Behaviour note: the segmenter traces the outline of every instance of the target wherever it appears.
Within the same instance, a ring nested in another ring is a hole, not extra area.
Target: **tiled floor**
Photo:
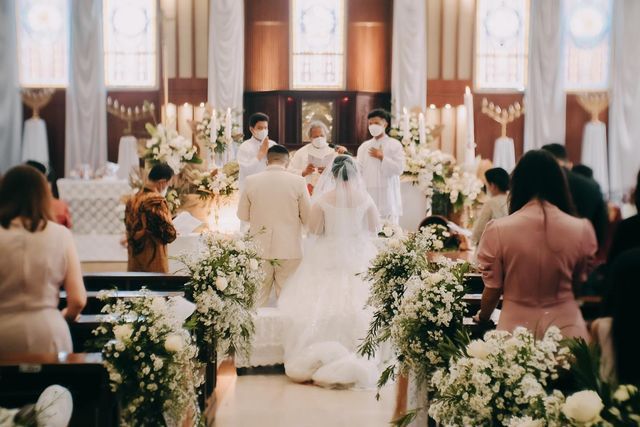
[[[217,408],[214,427],[321,427],[379,427],[388,426],[392,415],[395,401],[395,389],[393,385],[382,390],[380,401],[376,401],[374,391],[329,390],[310,385],[293,384],[285,375],[245,375],[237,377],[232,369],[222,369],[218,377],[218,386],[216,390]]]

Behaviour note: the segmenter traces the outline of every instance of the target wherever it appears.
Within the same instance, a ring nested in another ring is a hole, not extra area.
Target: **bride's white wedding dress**
[[[310,236],[305,247],[305,254],[299,269],[286,284],[277,305],[289,322],[285,336],[285,370],[288,377],[297,382],[311,381],[324,387],[342,387],[371,388],[375,387],[379,372],[377,363],[357,356],[356,350],[367,331],[373,313],[365,307],[369,294],[369,286],[359,274],[365,272],[377,251],[374,242],[378,224],[378,212],[372,199],[359,184],[357,176],[352,174],[351,182],[333,181],[334,188],[317,198],[311,209],[309,228]]]

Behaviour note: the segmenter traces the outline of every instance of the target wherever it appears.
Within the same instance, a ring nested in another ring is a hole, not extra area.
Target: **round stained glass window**
[[[489,37],[502,46],[516,38],[519,34],[522,24],[522,18],[517,10],[505,4],[503,4],[487,12],[484,21],[485,30]]]
[[[607,11],[597,5],[588,3],[582,3],[573,8],[570,12],[568,23],[569,34],[577,45],[582,48],[591,48],[598,44],[605,36],[609,30],[608,21],[608,15]]]
[[[26,17],[26,29],[32,36],[40,38],[43,41],[55,41],[62,35],[62,31],[64,20],[61,10],[54,4],[47,4],[39,3],[32,6],[27,10]]]
[[[146,10],[144,8],[134,5],[128,5],[119,7],[113,12],[112,19],[113,26],[116,32],[128,37],[135,37],[145,33],[149,20]]]
[[[302,12],[301,21],[301,25],[302,33],[305,34],[305,39],[312,49],[317,49],[327,46],[330,42],[336,31],[336,18],[332,10],[321,5],[316,4],[308,8]]]

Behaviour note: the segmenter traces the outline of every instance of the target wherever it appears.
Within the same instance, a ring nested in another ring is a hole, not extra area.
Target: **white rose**
[[[127,324],[122,324],[124,325],[118,325],[114,326],[113,330],[116,340],[123,342],[125,342],[129,340],[133,332],[133,329],[131,325]]]
[[[237,240],[235,245],[237,250],[239,251],[243,251],[246,249],[246,245],[245,245],[244,241],[241,240]]]
[[[604,406],[600,397],[597,393],[591,390],[585,390],[573,394],[567,398],[562,407],[562,413],[570,419],[582,423],[592,422],[597,420]]]
[[[637,388],[635,386],[631,385],[620,385],[613,395],[613,397],[616,401],[620,402],[624,402],[630,399],[630,395],[635,393],[636,391],[637,393]]]
[[[167,351],[172,352],[177,352],[182,350],[183,346],[184,345],[182,336],[175,334],[171,334],[166,338],[164,346]]]
[[[228,285],[228,282],[226,278],[222,277],[218,277],[216,280],[216,286],[220,291],[224,291]]]
[[[383,234],[387,237],[391,237],[394,234],[392,229],[390,228],[392,227],[385,226],[382,230]]]
[[[472,357],[480,359],[485,360],[491,352],[491,346],[482,340],[472,340],[468,345],[466,350],[468,355]]]
[[[251,259],[249,262],[249,266],[251,270],[257,270],[259,267],[259,262],[255,259]]]

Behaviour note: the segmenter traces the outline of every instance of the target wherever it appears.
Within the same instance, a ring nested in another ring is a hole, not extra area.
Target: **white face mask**
[[[328,144],[325,137],[321,136],[322,137],[318,137],[311,139],[311,143],[315,148],[320,149],[325,148],[329,145]]]
[[[377,137],[384,133],[385,128],[381,125],[377,124],[372,124],[367,127],[369,131],[372,136]]]
[[[254,131],[254,134],[255,138],[261,141],[263,141],[268,135],[268,129],[261,129],[263,130],[258,130]]]

